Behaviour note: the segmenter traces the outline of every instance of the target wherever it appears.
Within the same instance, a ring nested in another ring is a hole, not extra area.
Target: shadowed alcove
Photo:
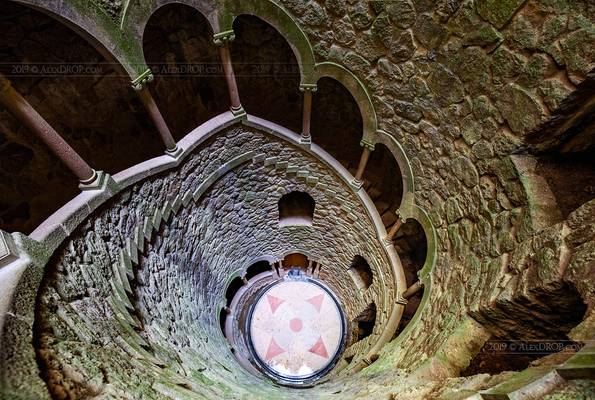
[[[68,26],[38,11],[5,0],[0,5],[0,23],[2,27],[0,38],[0,70],[10,81],[12,85],[36,110],[93,168],[113,174],[147,159],[163,154],[163,145],[155,128],[130,84],[130,79],[119,66],[104,58],[95,48]],[[0,228],[10,231],[30,232],[46,218],[78,192],[76,177],[26,128],[7,111],[0,107],[0,224]]]
[[[273,27],[259,18],[248,15],[240,15],[235,20],[233,26],[236,38],[231,45],[231,53],[241,102],[246,112],[271,121],[297,132],[301,129],[302,96],[299,90],[300,79],[299,67],[295,56],[291,48],[283,36]]]
[[[207,20],[198,10],[183,4],[172,4],[161,7],[151,17],[146,27],[143,39],[144,52],[147,63],[153,72],[156,80],[149,87],[167,122],[175,139],[180,139],[196,127],[211,118],[229,109],[229,97],[217,47],[213,42],[213,33]]]

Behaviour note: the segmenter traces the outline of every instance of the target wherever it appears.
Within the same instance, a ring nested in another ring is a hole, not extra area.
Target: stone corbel
[[[226,45],[235,40],[235,32],[232,30],[227,30],[229,31],[225,31],[214,34],[213,39],[213,43],[217,46],[222,46]]]
[[[131,84],[132,88],[136,91],[140,91],[143,90],[148,83],[154,81],[154,76],[152,70],[148,68],[136,78],[132,81],[131,80]]]

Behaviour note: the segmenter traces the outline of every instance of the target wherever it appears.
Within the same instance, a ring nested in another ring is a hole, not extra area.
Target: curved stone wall
[[[255,130],[238,126],[221,133],[203,146],[175,171],[136,185],[107,204],[72,234],[50,265],[40,291],[36,324],[38,354],[45,368],[49,390],[57,397],[112,393],[135,393],[151,398],[164,391],[163,385],[175,385],[176,379],[189,381],[185,386],[204,394],[203,382],[211,382],[238,395],[246,390],[242,385],[254,385],[254,378],[239,368],[219,328],[219,310],[224,305],[227,282],[254,259],[265,255],[280,259],[290,250],[305,249],[322,264],[320,278],[332,286],[340,298],[350,320],[373,301],[379,309],[390,310],[395,296],[390,262],[369,217],[351,188],[340,180],[335,173],[301,150]],[[312,227],[279,227],[277,203],[282,195],[292,191],[307,191],[317,203]],[[357,290],[347,271],[355,255],[364,255],[372,268],[375,282],[364,292]],[[387,312],[378,314],[374,334],[357,344],[359,356],[365,355],[363,350],[377,339],[387,318]],[[175,379],[166,379],[163,375],[143,376],[137,372],[148,363],[174,373]],[[116,356],[122,363],[115,365],[108,360]]]
[[[575,357],[546,358],[525,371],[458,378],[488,338],[502,334],[501,324],[511,327],[508,333],[534,335],[539,330],[588,343],[593,337],[593,222],[593,199],[562,218],[548,184],[537,173],[536,156],[528,154],[524,139],[555,113],[579,84],[586,83],[595,64],[592,8],[588,1],[509,1],[475,0],[434,2],[422,0],[372,1],[262,0],[255,13],[282,32],[307,65],[299,65],[306,83],[329,68],[357,100],[366,126],[364,139],[394,145],[403,175],[404,197],[399,211],[402,218],[414,218],[423,226],[428,242],[428,255],[420,276],[426,287],[420,309],[402,334],[382,349],[379,359],[359,374],[342,376],[313,390],[312,395],[333,393],[340,397],[459,398],[468,396],[502,397],[525,389],[538,398],[565,379],[589,376],[594,368],[581,364],[580,356],[593,348],[587,346]],[[144,193],[130,198],[135,212],[118,215],[118,226],[109,219],[91,228],[79,255],[68,262],[99,265],[100,276],[87,275],[91,269],[83,268],[72,273],[76,283],[108,289],[110,275],[121,287],[109,288],[119,321],[106,328],[106,334],[120,335],[123,328],[134,340],[118,344],[138,353],[133,358],[170,385],[157,390],[179,397],[189,388],[210,397],[215,386],[201,374],[198,381],[185,381],[184,365],[162,369],[148,350],[147,339],[129,329],[161,298],[131,286],[127,297],[126,274],[140,281],[145,266],[157,276],[163,275],[159,262],[168,248],[161,231],[172,210],[186,212],[196,185],[216,170],[215,166],[191,182],[175,178],[163,190],[161,177],[135,188]],[[133,79],[145,71],[137,28],[144,25],[153,10],[171,0],[150,3],[130,2],[110,8],[110,23],[103,18],[90,19],[99,7],[72,8],[69,1],[47,3],[51,13],[61,13],[108,43]],[[218,10],[214,2],[187,1],[203,9],[215,32],[229,26],[244,3],[230,0]],[[60,233],[34,232],[53,244],[61,242],[81,221],[75,213],[62,223]],[[59,387],[63,379],[75,389],[82,378],[68,368],[53,378]],[[103,236],[109,237],[114,228],[125,234],[102,248],[92,244]],[[75,359],[66,342],[54,343],[59,358]],[[97,293],[93,290],[81,295],[75,288],[65,294],[74,304]],[[173,363],[177,358],[178,338],[173,351],[150,349]],[[99,367],[90,381],[91,393],[102,385],[103,373]],[[30,334],[25,318],[7,317],[26,334]],[[147,278],[146,286],[165,291],[166,285]],[[119,350],[104,359],[116,363],[130,363],[119,358]],[[222,377],[232,376],[217,366],[207,372]],[[217,303],[207,329],[216,330]],[[164,306],[192,322],[175,304]],[[142,236],[155,237],[147,254]],[[35,259],[36,267],[26,271],[33,276],[45,262]],[[187,197],[159,198],[169,190]],[[159,213],[140,198],[160,204]],[[212,290],[224,291],[224,284],[218,281]],[[45,7],[42,1],[29,0],[23,2]],[[550,313],[560,325],[547,324]],[[172,225],[171,230],[182,236],[185,231]],[[560,310],[568,311],[571,318],[559,317]],[[182,248],[185,259],[191,259],[190,250]],[[240,395],[253,389],[236,387]],[[151,167],[138,167],[147,176]],[[47,291],[47,300],[60,297]],[[20,243],[19,249],[38,246]],[[311,188],[308,178],[301,186]],[[111,260],[119,260],[115,271]],[[146,308],[136,315],[137,306]],[[159,327],[150,334],[159,336]],[[156,168],[167,168],[165,161]]]

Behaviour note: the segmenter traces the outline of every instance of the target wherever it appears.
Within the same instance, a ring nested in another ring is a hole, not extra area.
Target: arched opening
[[[296,267],[303,269],[307,268],[309,264],[308,258],[304,255],[300,253],[292,253],[284,257],[282,264],[285,269]]]
[[[262,260],[251,265],[247,268],[245,276],[245,279],[249,280],[262,273],[271,271],[271,266],[269,262],[270,261]]]
[[[362,340],[369,336],[373,333],[374,327],[376,323],[377,308],[375,303],[371,303],[353,320],[352,327],[353,328],[352,335],[352,344]]]
[[[249,113],[276,123],[297,132],[301,130],[302,106],[302,96],[299,90],[300,80],[299,67],[294,53],[284,37],[273,27],[259,18],[251,15],[240,15],[235,20],[233,25],[236,37],[235,41],[231,45],[231,53],[241,101],[244,108]]]
[[[415,220],[411,219],[402,225],[395,238],[394,245],[402,264],[406,280],[407,287],[410,288],[419,281],[418,274],[424,266],[427,255],[427,242],[424,230],[420,223]],[[399,328],[395,334],[396,338],[407,326],[411,322],[419,307],[423,297],[424,289],[422,286],[420,290],[414,291],[412,295],[407,298],[407,304],[404,309],[401,321]]]
[[[312,141],[319,145],[336,159],[354,175],[357,168],[362,151],[360,144],[363,134],[363,126],[362,117],[357,103],[349,91],[339,82],[332,78],[324,77],[318,80],[318,90],[313,94],[312,111]]]
[[[278,203],[279,221],[279,227],[292,226],[312,226],[315,208],[315,201],[310,195],[304,192],[299,192],[295,191],[282,196]]]
[[[227,288],[225,296],[227,301],[227,303],[226,303],[228,307],[230,306],[233,299],[236,295],[239,290],[244,286],[244,281],[239,277],[235,277],[231,282]]]
[[[171,4],[158,9],[148,21],[143,38],[143,46],[146,62],[154,72],[155,80],[149,87],[167,122],[175,139],[180,139],[196,127],[211,118],[229,109],[229,97],[217,47],[213,42],[213,33],[207,20],[197,9],[181,4]]]
[[[353,280],[357,288],[365,290],[371,286],[373,282],[373,274],[371,269],[368,263],[362,256],[356,255],[353,260],[351,265],[348,270],[349,274]]]
[[[384,225],[388,230],[397,220],[396,211],[399,207],[401,203],[403,192],[402,178],[399,166],[395,158],[389,149],[385,145],[378,143],[371,155],[364,176],[364,188],[373,201],[382,219]]]
[[[106,60],[95,48],[68,26],[36,10],[11,2],[0,3],[0,21],[2,28],[0,39],[0,69],[16,89],[36,110],[93,168],[113,174],[150,158],[163,154],[163,145],[156,130],[136,94],[130,86],[130,79],[114,66],[112,60]],[[6,110],[0,107],[0,229],[29,233],[45,219],[79,192],[77,179],[45,145]]]

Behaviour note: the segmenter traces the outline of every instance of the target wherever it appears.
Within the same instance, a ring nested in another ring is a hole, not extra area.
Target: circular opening
[[[340,304],[330,289],[320,282],[303,274],[297,270],[292,270],[283,280],[277,281],[263,288],[250,309],[246,324],[246,329],[250,351],[257,366],[261,371],[281,384],[292,385],[302,385],[314,382],[326,374],[336,363],[343,349],[345,342],[345,318]]]

